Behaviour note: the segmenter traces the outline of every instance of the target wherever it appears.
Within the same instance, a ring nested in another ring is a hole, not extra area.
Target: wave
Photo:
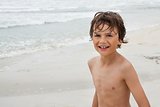
[[[12,25],[0,26],[0,29],[6,29],[10,28],[23,27],[31,26],[35,26],[39,25],[40,27],[40,25],[51,24],[58,23],[62,23],[62,21],[57,21],[49,22],[45,21],[45,22],[34,23],[26,24],[16,24]]]
[[[62,9],[58,8],[57,9],[55,8],[43,8],[45,9],[41,8],[0,8],[0,13],[61,13],[66,12],[64,13],[69,12],[88,12],[98,10],[96,8],[92,8],[82,7],[70,7],[66,8],[60,8]]]
[[[34,53],[34,52],[50,50],[55,49],[62,47],[65,47],[72,46],[80,44],[89,42],[89,37],[76,37],[78,38],[73,38],[67,39],[69,38],[64,38],[63,41],[51,39],[47,38],[49,39],[35,40],[28,40],[16,42],[12,43],[14,42],[0,42],[0,58],[3,58],[16,56],[26,54]]]
[[[13,28],[23,27],[36,26],[40,26],[52,24],[61,23],[67,23],[65,22],[80,20],[87,19],[90,17],[80,18],[74,18],[74,17],[70,19],[61,20],[57,21],[59,20],[55,21],[54,20],[52,21],[40,21],[35,23],[34,21],[29,23],[23,23],[25,24],[19,23],[20,24],[16,23],[11,25],[0,25],[0,29],[4,29]]]
[[[4,19],[0,21],[0,29],[5,28],[19,27],[23,26],[38,25],[53,23],[65,22],[68,21],[81,18],[88,18],[89,14],[90,14],[94,11],[92,10],[94,9],[82,8],[78,7],[80,8],[76,8],[60,9],[55,9],[57,10],[51,9],[30,9],[32,10],[28,9],[10,10],[6,10],[0,11],[1,18],[3,18]],[[11,17],[13,18],[8,18]]]
[[[19,3],[24,5],[21,6],[22,5],[15,5],[11,6],[11,4],[5,5],[0,7],[0,13],[54,13],[71,12],[87,12],[96,11],[100,9],[112,9],[117,7],[118,6],[122,7],[125,6],[139,5],[152,6],[159,6],[160,1],[156,0],[146,0],[130,1],[126,0],[118,1],[113,1],[109,0],[107,1],[103,0],[100,4],[100,2],[96,0],[96,1],[91,3],[91,0],[85,1],[75,1],[75,5],[71,4],[72,2],[71,3],[62,1],[55,1],[53,0],[53,5],[47,3],[47,7],[46,8],[43,4],[43,2],[39,2],[41,3],[36,7],[31,5],[25,5],[23,3]],[[62,4],[59,6],[56,5],[55,2],[60,3]],[[33,0],[33,2],[30,1],[29,3],[36,4]],[[109,5],[107,4],[110,3]]]

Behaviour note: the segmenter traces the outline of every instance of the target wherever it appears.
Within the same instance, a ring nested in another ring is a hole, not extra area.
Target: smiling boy
[[[132,93],[138,105],[138,107],[150,107],[150,106],[149,102],[141,85],[136,72],[134,68],[130,62],[121,55],[118,53],[116,49],[120,47],[122,43],[127,43],[124,41],[125,33],[126,35],[126,30],[123,21],[121,17],[118,13],[109,11],[107,12],[100,12],[96,13],[91,23],[90,31],[90,35],[93,42],[94,47],[96,50],[100,55],[89,60],[88,63],[89,68],[91,72],[96,91],[95,92],[93,100],[92,107],[131,107],[129,102],[130,94],[131,93]]]

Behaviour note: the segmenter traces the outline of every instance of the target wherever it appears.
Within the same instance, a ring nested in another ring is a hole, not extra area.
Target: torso
[[[104,67],[106,66],[102,67],[98,62],[98,58],[93,59],[95,60],[94,66],[92,68],[92,75],[96,90],[98,98],[98,107],[130,107],[129,101],[130,93],[130,92],[123,78],[123,72],[120,66],[116,64],[110,65],[112,66]]]

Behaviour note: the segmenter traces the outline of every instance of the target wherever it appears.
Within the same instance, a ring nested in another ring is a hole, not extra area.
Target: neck
[[[103,67],[103,65],[107,66],[110,65],[115,62],[115,60],[119,54],[116,50],[115,52],[110,55],[106,56],[102,56],[100,57],[100,61],[102,65]]]

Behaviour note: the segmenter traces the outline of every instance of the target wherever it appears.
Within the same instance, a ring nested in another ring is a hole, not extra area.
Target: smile
[[[99,49],[106,49],[110,47],[111,46],[106,46],[102,45],[97,47],[101,48]]]

